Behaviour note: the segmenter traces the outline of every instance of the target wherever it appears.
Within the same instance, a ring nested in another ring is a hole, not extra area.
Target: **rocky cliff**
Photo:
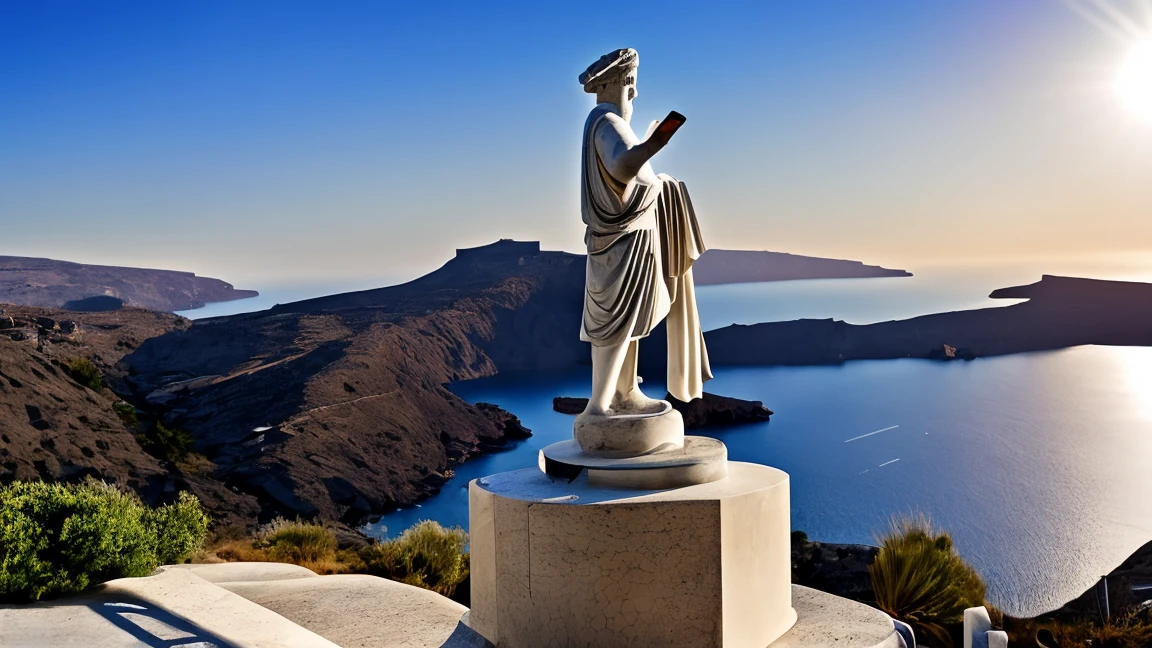
[[[472,455],[528,434],[514,417],[494,407],[474,407],[450,393],[444,384],[509,371],[526,371],[569,366],[588,354],[576,335],[583,273],[582,257],[558,252],[523,255],[470,255],[455,259],[439,270],[408,284],[287,304],[265,312],[196,321],[191,327],[150,339],[122,361],[127,374],[118,388],[143,410],[156,413],[168,426],[189,431],[197,449],[214,464],[213,477],[259,503],[261,520],[276,515],[317,515],[350,523],[416,501],[439,488],[449,468]]]
[[[560,369],[588,361],[588,347],[577,339],[585,270],[582,256],[505,244],[499,250],[469,249],[435,272],[407,284],[286,304],[263,312],[189,322],[171,315],[137,310],[82,314],[9,307],[0,320],[0,478],[74,479],[90,473],[130,485],[151,498],[187,485],[222,519],[248,525],[278,515],[318,516],[353,523],[434,493],[457,462],[528,434],[514,417],[494,406],[471,406],[447,390],[446,383],[492,375]],[[807,320],[720,329],[707,334],[713,364],[813,364],[886,357],[970,357],[1082,344],[1152,344],[1152,285],[1045,277],[1039,284],[1012,289],[1011,295],[1029,297],[1029,302],[1004,308],[948,313],[866,326]],[[83,387],[63,369],[68,359],[75,355],[94,358],[115,390],[137,408],[141,426],[126,425],[112,410],[115,395]],[[190,439],[200,459],[174,463],[153,448],[144,453],[134,437],[147,436],[152,420]],[[664,355],[658,334],[640,346],[647,354]]]
[[[113,310],[121,305],[164,311],[188,310],[202,307],[207,303],[249,298],[257,295],[257,291],[239,290],[221,280],[197,276],[189,272],[81,264],[47,259],[0,256],[0,302],[81,311]]]

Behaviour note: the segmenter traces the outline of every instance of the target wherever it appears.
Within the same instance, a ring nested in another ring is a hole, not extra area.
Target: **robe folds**
[[[597,150],[597,129],[609,128],[608,138],[619,136],[605,118],[617,109],[611,104],[599,104],[588,117],[584,133],[582,175],[582,215],[586,228],[585,241],[587,248],[586,286],[580,339],[601,347],[629,343],[647,336],[659,322],[666,319],[668,346],[668,392],[684,402],[701,397],[703,382],[712,378],[697,308],[691,265],[705,250],[696,217],[686,186],[667,174],[654,175],[647,164],[638,176],[625,183],[611,176]]]

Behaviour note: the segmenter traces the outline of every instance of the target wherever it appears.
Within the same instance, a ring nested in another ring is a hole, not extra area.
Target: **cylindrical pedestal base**
[[[797,619],[791,605],[789,483],[787,473],[762,465],[730,462],[726,479],[667,491],[624,491],[590,487],[583,477],[572,483],[550,479],[535,468],[509,472],[473,481],[469,487],[471,526],[471,626],[500,648],[651,646],[763,648],[786,632]]]

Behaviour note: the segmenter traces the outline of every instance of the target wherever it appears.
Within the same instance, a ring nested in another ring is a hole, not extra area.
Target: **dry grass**
[[[252,562],[281,562],[299,565],[321,574],[363,573],[381,576],[434,591],[449,597],[468,574],[468,554],[462,550],[467,543],[467,534],[460,528],[445,529],[433,521],[421,521],[395,539],[369,545],[358,550],[340,549],[332,529],[322,524],[278,519],[260,529],[252,538],[240,527],[225,527],[214,531],[202,551],[193,557],[193,562],[208,563],[245,561]]]
[[[445,529],[436,521],[424,520],[403,532],[398,538],[366,547],[360,553],[366,572],[431,590],[450,597],[469,574],[469,554],[463,550],[468,542],[468,534],[460,527]]]
[[[215,531],[204,549],[193,558],[193,562],[204,563],[235,562],[277,562],[295,564],[309,569],[319,574],[336,574],[362,571],[363,562],[355,551],[338,549],[336,536],[330,528],[322,524],[293,521],[278,518],[260,529],[254,537],[248,537],[240,527],[228,527]]]
[[[211,475],[216,468],[215,464],[202,454],[191,452],[184,457],[184,459],[176,464],[178,469],[185,474],[200,475]]]
[[[1152,608],[1145,607],[1133,609],[1114,617],[1111,621],[1104,623],[1097,619],[1083,619],[1074,621],[1041,619],[1005,619],[1005,628],[1010,638],[1010,644],[1033,645],[1038,635],[1045,632],[1051,637],[1048,644],[1062,648],[1146,648],[1152,645]]]

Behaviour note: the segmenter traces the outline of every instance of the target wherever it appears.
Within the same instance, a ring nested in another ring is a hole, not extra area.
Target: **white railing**
[[[993,630],[989,614],[985,607],[981,606],[964,610],[963,621],[964,648],[1008,648],[1008,635],[1002,631]]]

